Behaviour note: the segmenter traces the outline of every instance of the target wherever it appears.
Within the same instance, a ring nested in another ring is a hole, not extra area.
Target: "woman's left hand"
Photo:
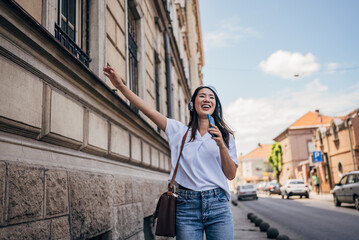
[[[220,131],[216,125],[211,124],[211,128],[208,129],[208,133],[213,134],[216,136],[214,137],[212,136],[211,138],[216,141],[217,144],[219,148],[225,148],[225,146],[222,135]]]

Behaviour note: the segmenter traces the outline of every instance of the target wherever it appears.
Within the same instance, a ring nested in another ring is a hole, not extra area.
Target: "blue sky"
[[[322,114],[332,116],[344,115],[359,107],[359,1],[354,0],[338,1],[327,0],[302,1],[230,0],[199,0],[205,61],[204,73],[204,84],[215,86],[225,107],[226,120],[236,132],[237,153],[247,153],[255,148],[258,143],[273,143],[272,139],[307,112],[319,109]]]

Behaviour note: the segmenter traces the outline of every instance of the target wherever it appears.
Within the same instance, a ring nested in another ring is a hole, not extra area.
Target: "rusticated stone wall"
[[[57,168],[50,168],[16,162],[0,161],[0,239],[86,239],[101,236],[101,239],[144,239],[144,217],[150,216],[154,210],[157,199],[166,186],[166,182],[135,177],[127,177],[118,175]]]
[[[55,24],[58,20],[58,0],[19,0],[0,1],[0,218],[0,239],[144,239],[152,229],[151,219],[158,197],[166,188],[168,175],[171,169],[170,151],[165,133],[157,130],[157,126],[141,113],[135,112],[104,76],[102,69],[110,63],[127,83],[128,75],[126,37],[126,12],[130,8],[139,14],[137,21],[139,38],[138,57],[139,95],[154,108],[159,98],[161,113],[167,116],[167,90],[164,35],[168,35],[171,57],[170,65],[172,78],[174,118],[184,122],[188,121],[188,113],[183,108],[189,100],[192,90],[200,83],[196,80],[191,80],[188,72],[190,68],[200,79],[203,62],[193,61],[196,66],[183,66],[182,58],[198,58],[202,51],[200,39],[196,43],[196,55],[180,47],[187,33],[184,21],[181,29],[169,27],[178,17],[170,19],[166,3],[160,0],[148,1],[127,1],[123,0],[89,1],[84,16],[88,14],[90,31],[84,36],[89,41],[90,63],[87,67],[55,38]],[[40,12],[31,9],[39,2],[43,5]],[[185,17],[185,2],[181,2],[181,16]],[[159,97],[156,93],[156,80],[159,84]],[[173,10],[177,2],[171,1]],[[158,67],[158,78],[154,75]],[[200,29],[196,22],[198,34]],[[198,1],[192,1],[193,6]]]

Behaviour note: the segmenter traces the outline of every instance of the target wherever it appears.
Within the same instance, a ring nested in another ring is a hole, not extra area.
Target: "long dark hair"
[[[187,127],[191,127],[192,131],[191,132],[191,136],[190,141],[193,141],[195,139],[196,133],[198,129],[198,116],[197,112],[195,108],[195,101],[196,97],[201,89],[205,88],[209,89],[213,92],[215,97],[216,103],[215,109],[212,115],[215,121],[215,124],[219,129],[222,135],[225,144],[229,149],[229,134],[233,134],[233,132],[229,127],[224,121],[223,119],[222,106],[219,99],[217,94],[214,88],[210,86],[199,86],[194,92],[192,96],[190,101],[192,102],[192,110],[190,110],[190,120]]]

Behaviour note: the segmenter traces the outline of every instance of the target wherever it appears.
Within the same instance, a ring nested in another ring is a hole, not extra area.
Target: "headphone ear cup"
[[[188,109],[189,111],[193,111],[193,103],[191,100],[188,105]]]

